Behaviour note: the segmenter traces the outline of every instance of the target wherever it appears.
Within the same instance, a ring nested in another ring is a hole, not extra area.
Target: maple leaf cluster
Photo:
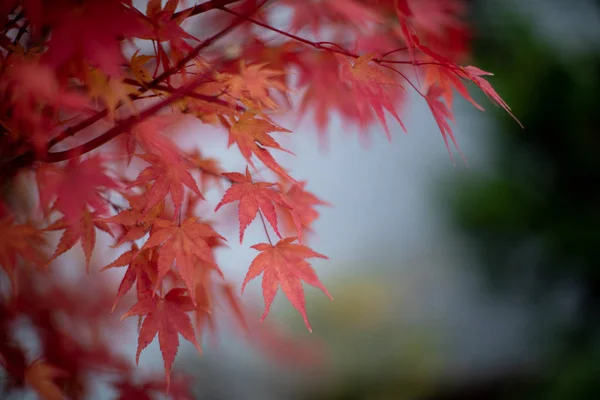
[[[4,188],[0,211],[0,265],[8,283],[2,286],[0,317],[0,360],[14,387],[28,386],[46,398],[81,398],[88,391],[87,374],[99,369],[119,372],[113,384],[121,399],[146,398],[166,388],[173,397],[185,398],[184,382],[170,378],[181,335],[199,350],[203,332],[214,327],[214,312],[217,301],[248,331],[247,312],[217,262],[217,253],[224,250],[228,239],[217,231],[216,221],[226,218],[227,204],[237,206],[240,244],[249,225],[262,222],[266,241],[249,246],[257,252],[241,287],[261,275],[266,317],[279,287],[302,316],[310,331],[302,281],[318,288],[331,298],[308,260],[327,257],[306,245],[321,206],[326,205],[276,159],[279,152],[289,152],[277,140],[291,133],[286,115],[311,115],[323,146],[331,116],[336,114],[366,140],[373,124],[380,123],[391,140],[392,132],[386,121],[387,113],[405,130],[401,117],[408,89],[416,92],[428,105],[451,155],[450,143],[457,144],[451,128],[453,99],[456,92],[481,110],[466,89],[470,83],[510,113],[510,109],[484,77],[491,74],[472,66],[461,66],[468,54],[468,30],[464,23],[465,6],[461,0],[213,0],[198,4],[175,0],[150,0],[138,8],[129,0],[0,0],[0,182]],[[136,360],[157,335],[164,362],[166,384],[134,381],[130,366],[111,349],[103,332],[120,330],[120,324],[110,319],[111,310],[122,304],[128,309],[121,318],[138,316],[139,334]],[[115,248],[119,253],[100,270],[125,270],[117,289],[104,279],[68,286],[54,272],[66,253],[79,244],[84,253],[85,272],[104,277],[109,273],[93,271],[94,260]],[[216,142],[194,135],[194,148],[186,150],[173,131],[192,124],[223,136],[223,147],[235,146],[246,167],[240,171],[225,171],[220,160],[209,154]],[[36,358],[14,336],[15,324],[25,317],[42,345]],[[17,190],[15,182],[22,182],[33,191],[34,204],[24,208],[23,198],[32,197]],[[213,210],[203,195],[216,190],[222,198]],[[58,244],[49,244],[58,232]]]

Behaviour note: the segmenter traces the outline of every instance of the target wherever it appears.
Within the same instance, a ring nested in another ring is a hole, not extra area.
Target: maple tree
[[[463,66],[468,56],[468,28],[464,22],[465,5],[459,0],[243,0],[213,0],[197,4],[175,0],[149,0],[140,6],[129,0],[0,0],[0,30],[0,181],[4,188],[0,213],[0,265],[8,283],[3,286],[0,313],[0,359],[11,389],[31,388],[47,399],[84,397],[90,390],[88,373],[99,370],[119,373],[112,384],[121,399],[146,398],[165,390],[174,398],[187,398],[185,379],[171,378],[171,368],[177,352],[180,334],[199,349],[205,328],[214,329],[215,306],[219,301],[245,332],[257,332],[247,310],[217,263],[216,253],[226,248],[227,238],[216,230],[215,219],[224,218],[225,204],[237,204],[240,244],[248,226],[260,218],[268,241],[250,246],[260,252],[252,262],[242,287],[261,274],[266,316],[280,286],[309,328],[302,282],[315,286],[331,297],[307,259],[327,257],[306,245],[320,206],[327,205],[277,161],[277,152],[288,152],[276,140],[291,133],[286,115],[312,115],[322,145],[326,144],[329,118],[336,114],[366,141],[370,127],[379,122],[390,140],[393,135],[386,121],[387,113],[406,131],[400,116],[405,107],[407,90],[412,90],[427,102],[451,156],[450,141],[457,146],[450,124],[455,92],[482,110],[467,92],[470,83],[510,113],[510,109],[484,77],[491,74],[473,66]],[[156,337],[164,359],[165,385],[156,377],[136,381],[131,364],[113,350],[105,330],[119,331],[123,326],[109,317],[121,302],[131,303],[123,318],[138,316],[139,334],[137,357]],[[200,136],[193,137],[195,148],[187,150],[172,130],[191,123],[228,136],[223,146],[235,146],[247,166],[243,172],[226,171]],[[95,279],[68,285],[56,272],[64,254],[81,243],[86,271]],[[35,357],[15,335],[15,324],[25,317],[42,345]],[[106,253],[110,245],[119,255],[96,272],[92,256]],[[126,267],[120,285],[114,288],[105,271]],[[203,207],[206,192],[219,191],[221,199],[214,209]],[[284,346],[272,333],[263,333],[274,346]],[[33,196],[17,190],[19,184],[35,191]],[[50,245],[55,231],[63,231],[56,245]],[[269,229],[280,239],[273,245]]]

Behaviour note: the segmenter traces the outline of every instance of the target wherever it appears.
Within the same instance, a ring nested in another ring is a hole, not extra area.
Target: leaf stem
[[[259,215],[265,232],[268,240],[271,245],[273,245],[272,241],[269,234],[265,221],[263,216],[262,211],[259,211]]]

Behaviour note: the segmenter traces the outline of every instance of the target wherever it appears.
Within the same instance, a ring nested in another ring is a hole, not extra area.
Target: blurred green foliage
[[[323,296],[311,296],[307,304],[307,311],[314,330],[311,335],[323,342],[327,351],[325,364],[319,374],[319,378],[303,389],[303,398],[314,400],[365,400],[369,399],[384,400],[405,400],[420,399],[434,390],[435,380],[439,374],[438,345],[437,333],[429,327],[416,324],[408,318],[403,300],[408,300],[409,291],[416,291],[418,287],[373,272],[368,275],[355,274],[351,278],[327,283],[329,290],[335,294],[335,301],[331,302]],[[287,305],[286,310],[290,316],[290,331],[299,333],[303,328],[302,321],[297,318],[297,312]],[[308,289],[309,295],[317,290]]]
[[[472,19],[478,28],[474,49],[474,64],[494,72],[491,82],[525,126],[524,131],[501,110],[487,109],[495,117],[492,170],[479,174],[472,168],[451,192],[454,219],[476,252],[491,288],[498,294],[516,287],[526,291],[531,302],[543,303],[549,295],[566,286],[575,287],[576,307],[569,319],[553,325],[544,344],[539,381],[524,390],[509,392],[506,398],[549,399],[597,399],[600,388],[600,51],[565,55],[535,35],[530,22],[497,7],[485,8],[485,1],[477,1]],[[537,322],[551,322],[554,310],[550,309]]]

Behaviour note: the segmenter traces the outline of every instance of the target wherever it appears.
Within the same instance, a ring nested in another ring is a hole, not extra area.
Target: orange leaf
[[[269,94],[269,89],[276,89],[284,93],[290,91],[280,77],[284,75],[286,71],[264,68],[268,63],[253,64],[247,67],[245,61],[240,60],[240,74],[222,74],[218,76],[218,81],[223,81],[226,86],[226,90],[234,101],[239,100],[246,104],[256,108],[260,108],[265,107],[269,109],[274,110],[278,108],[277,104],[273,101]]]
[[[117,295],[112,310],[113,312],[120,298],[128,292],[132,287],[137,280],[137,292],[139,299],[150,283],[156,280],[156,265],[152,263],[150,254],[152,250],[139,251],[137,245],[133,244],[130,250],[122,254],[114,261],[104,267],[101,271],[103,271],[111,268],[127,266],[127,269],[118,289]]]
[[[210,181],[215,185],[222,188],[221,178],[222,169],[220,167],[220,161],[214,158],[203,157],[198,149],[195,149],[189,156],[191,163],[200,170],[200,182],[201,190],[206,190]]]
[[[86,263],[86,271],[89,272],[90,261],[96,241],[96,233],[95,229],[97,228],[111,235],[112,237],[112,232],[103,220],[97,219],[97,213],[93,214],[86,210],[82,216],[79,226],[75,228],[67,222],[66,216],[60,219],[44,229],[48,231],[64,230],[56,250],[47,263],[48,264],[64,253],[73,248],[76,243],[81,240],[82,247],[84,252]]]
[[[242,285],[242,293],[248,282],[263,273],[262,287],[265,304],[265,310],[261,320],[265,320],[280,285],[291,303],[301,314],[308,329],[312,332],[306,313],[304,292],[301,280],[320,289],[331,299],[331,295],[319,280],[315,272],[305,258],[319,258],[328,259],[325,255],[315,252],[307,246],[292,243],[297,238],[291,237],[280,240],[276,245],[261,243],[251,247],[261,252],[252,262]]]
[[[147,199],[145,195],[134,195],[122,194],[128,201],[130,205],[131,209],[126,209],[115,215],[109,218],[105,218],[103,222],[110,223],[120,224],[125,231],[117,241],[113,247],[117,247],[126,242],[140,239],[147,233],[151,226],[153,221],[163,212],[164,206],[164,200],[145,213],[144,211]]]
[[[501,107],[507,112],[518,122],[521,127],[524,127],[521,123],[513,114],[510,107],[508,105],[499,95],[493,88],[489,82],[485,80],[482,76],[489,75],[493,75],[492,73],[484,71],[476,67],[472,66],[467,66],[462,69],[467,77],[471,80],[494,102]]]
[[[266,148],[272,148],[294,154],[289,151],[282,148],[268,133],[273,132],[283,132],[290,133],[290,131],[275,124],[264,118],[257,118],[256,115],[250,112],[246,112],[235,121],[234,121],[229,130],[229,136],[228,147],[235,143],[238,145],[240,152],[251,166],[255,166],[251,160],[252,154],[256,155],[268,168],[289,180],[295,181],[274,159]]]
[[[357,58],[352,66],[347,56],[338,56],[342,66],[341,73],[341,78],[351,83],[355,96],[359,113],[363,121],[368,120],[372,109],[383,126],[387,136],[391,140],[391,135],[385,119],[384,110],[387,110],[398,122],[406,133],[406,129],[395,109],[394,103],[398,101],[400,92],[405,89],[391,77],[388,70],[384,70],[381,66],[371,63],[374,57],[371,53]]]
[[[175,209],[175,216],[177,216],[183,202],[184,192],[184,185],[195,192],[198,196],[202,196],[198,187],[194,179],[188,170],[192,166],[181,158],[177,160],[153,154],[143,154],[138,156],[152,165],[141,171],[136,180],[129,185],[129,187],[137,186],[152,182],[152,184],[146,193],[146,205],[143,212],[147,212],[161,202],[170,193]]]
[[[120,0],[90,0],[74,6],[63,6],[62,10],[53,13],[54,18],[52,34],[48,43],[48,49],[42,58],[54,67],[60,67],[74,59],[83,59],[92,65],[101,69],[109,75],[116,77],[122,75],[121,65],[124,60],[121,48],[121,42],[115,38],[140,36],[147,31],[140,18]]]
[[[170,270],[174,263],[177,270],[187,287],[193,299],[195,295],[196,257],[200,260],[212,266],[222,275],[215,262],[212,251],[206,240],[213,238],[226,239],[217,233],[207,224],[198,222],[197,218],[189,217],[180,224],[175,224],[168,220],[160,219],[153,223],[154,229],[149,238],[140,251],[159,246],[158,251],[158,274],[156,283],[157,287]]]
[[[429,89],[425,97],[431,111],[440,130],[448,151],[454,164],[454,158],[452,154],[448,140],[449,136],[466,165],[466,160],[459,148],[449,123],[449,121],[453,121],[453,117],[447,106],[438,98],[444,94],[444,90],[438,86],[431,86]]]
[[[65,372],[45,362],[36,359],[30,366],[26,368],[25,375],[25,381],[36,390],[43,400],[60,400],[64,399],[64,396],[58,385],[54,381],[55,378],[65,376]]]
[[[80,221],[90,206],[94,211],[102,212],[105,208],[105,202],[100,193],[105,189],[118,189],[117,183],[105,173],[102,163],[102,159],[98,156],[92,156],[80,162],[79,157],[71,158],[65,168],[42,168],[38,175],[40,198],[43,207],[47,207],[50,200],[56,196],[54,208],[62,213],[67,221],[75,231],[80,228]]]
[[[186,312],[193,311],[195,307],[186,290],[182,288],[173,288],[164,297],[152,296],[148,295],[139,300],[121,319],[131,316],[145,316],[140,329],[136,357],[136,364],[138,364],[140,354],[152,341],[158,333],[160,349],[163,357],[168,389],[170,382],[170,374],[172,365],[178,350],[179,342],[178,334],[180,333],[184,338],[194,344],[198,351],[202,352],[201,348],[196,339],[193,327],[189,316]]]
[[[302,243],[304,230],[309,230],[312,223],[319,217],[319,213],[315,210],[314,206],[321,205],[330,206],[330,204],[320,199],[310,192],[305,190],[306,182],[301,182],[298,184],[293,184],[286,192],[282,193],[282,196],[285,201],[291,208],[290,210],[283,210],[285,216],[288,217],[287,221],[291,220],[292,223],[298,232],[299,242]]]
[[[276,234],[281,237],[277,225],[277,217],[275,205],[286,208],[290,208],[279,192],[270,188],[276,184],[265,182],[253,182],[248,168],[246,168],[246,174],[234,173],[227,173],[221,174],[233,182],[232,186],[226,191],[223,197],[215,209],[215,213],[221,206],[239,200],[240,243],[242,243],[244,233],[247,227],[254,219],[260,210],[264,216],[273,228]]]
[[[42,235],[41,231],[37,229],[29,223],[23,224],[15,224],[13,218],[5,218],[0,221],[0,264],[8,276],[12,283],[13,289],[16,289],[15,273],[14,273],[17,262],[17,257],[39,266],[43,266],[47,264],[40,253],[40,248],[45,244],[45,240]]]

